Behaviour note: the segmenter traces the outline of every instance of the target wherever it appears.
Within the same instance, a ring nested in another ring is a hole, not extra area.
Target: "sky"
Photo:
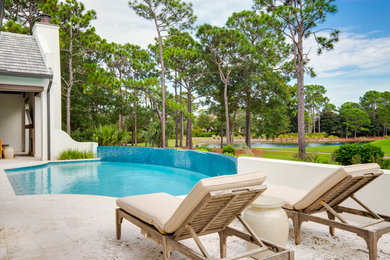
[[[305,75],[305,84],[317,84],[325,86],[330,102],[338,106],[346,102],[359,102],[359,97],[363,96],[365,92],[371,90],[382,91],[390,91],[390,0],[336,0],[337,13],[329,15],[325,23],[317,28],[331,28],[341,30],[340,39],[333,50],[324,52],[317,56],[316,46],[313,40],[309,39],[305,42],[305,49],[310,51],[309,56],[311,60],[309,66],[313,67],[317,76],[311,79],[309,75]],[[91,22],[98,34],[110,42],[137,44],[145,48],[152,43],[156,33],[153,23],[138,16],[129,8],[127,0],[81,0],[88,10],[93,8],[97,13],[97,20]],[[223,26],[232,13],[251,9],[253,0],[213,0],[211,5],[209,0],[186,0],[193,3],[194,14],[198,17],[197,25],[207,23],[219,26]],[[291,83],[296,83],[294,79]]]

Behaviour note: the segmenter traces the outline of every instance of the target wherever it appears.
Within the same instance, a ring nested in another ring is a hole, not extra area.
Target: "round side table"
[[[288,238],[289,226],[287,214],[285,212],[282,208],[284,201],[278,198],[265,196],[262,195],[258,198],[244,211],[243,216],[244,220],[248,223],[253,230],[259,237],[281,246],[283,247],[286,245]],[[246,243],[249,250],[257,248],[257,246],[251,243]],[[261,252],[253,257],[260,258],[263,256]]]

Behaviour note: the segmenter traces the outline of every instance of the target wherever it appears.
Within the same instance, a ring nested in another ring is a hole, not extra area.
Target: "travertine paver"
[[[8,254],[9,259],[159,259],[161,248],[141,235],[138,228],[125,221],[123,225],[123,237],[119,242],[115,238],[114,213],[115,205],[115,198],[83,195],[35,195],[31,196],[15,196],[0,200],[1,226],[7,242]],[[303,223],[302,245],[297,246],[293,244],[293,239],[291,230],[287,247],[294,250],[297,259],[367,259],[367,253],[363,239],[352,234],[337,230],[336,237],[332,238],[327,232],[328,228],[310,223]],[[386,235],[379,242],[379,259],[390,259],[390,236]],[[214,254],[218,254],[218,239],[216,235],[203,238],[206,244]],[[230,244],[230,249],[237,252],[243,248],[244,243],[240,241],[234,245]],[[177,252],[173,254],[173,259],[186,259]]]
[[[115,237],[114,211],[116,198],[99,196],[62,194],[52,195],[40,195],[16,196],[8,193],[0,188],[0,259],[132,259],[161,259],[161,247],[141,235],[139,229],[125,220],[122,229],[122,238],[119,242]],[[327,227],[312,223],[303,223],[302,244],[295,246],[291,228],[287,247],[295,251],[296,259],[367,259],[368,255],[365,242],[354,234],[338,230],[335,237],[330,237]],[[390,259],[390,235],[386,234],[378,243],[379,253],[379,259]],[[216,235],[201,238],[212,254],[218,257],[218,239]],[[237,239],[235,243],[228,243],[228,252],[238,252],[244,249],[245,243]],[[178,252],[173,252],[172,259],[187,259]],[[0,182],[6,183],[5,175],[0,166]]]

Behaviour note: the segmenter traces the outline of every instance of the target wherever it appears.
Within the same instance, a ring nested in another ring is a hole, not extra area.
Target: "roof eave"
[[[5,70],[1,70],[0,68],[0,75],[7,76],[22,77],[35,78],[52,79],[53,79],[53,74],[49,73],[37,73],[19,72]]]

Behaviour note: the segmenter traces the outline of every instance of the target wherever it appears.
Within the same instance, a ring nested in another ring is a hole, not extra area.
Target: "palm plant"
[[[108,125],[102,126],[100,125],[99,127],[95,128],[95,132],[93,138],[100,146],[111,146],[120,145],[118,146],[126,145],[127,143],[130,139],[130,134],[125,130],[121,130],[115,125]]]

